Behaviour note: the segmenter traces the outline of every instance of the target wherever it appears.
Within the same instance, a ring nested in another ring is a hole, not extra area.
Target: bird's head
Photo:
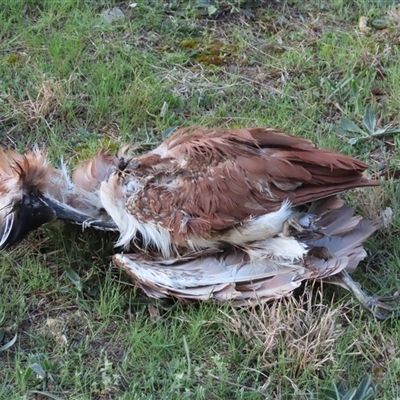
[[[52,168],[48,165],[45,154],[36,149],[22,156],[12,151],[7,152],[3,151],[0,152],[0,250],[13,245],[17,244],[24,239],[29,232],[52,220],[56,217],[55,211],[45,201],[43,194],[47,186],[51,185],[52,173]]]
[[[34,231],[42,225],[56,219],[65,221],[84,226],[90,226],[97,229],[113,231],[117,229],[116,225],[106,218],[97,219],[95,214],[99,205],[90,203],[95,196],[91,192],[97,190],[101,181],[107,177],[116,161],[115,157],[111,157],[105,152],[101,150],[90,162],[82,164],[76,171],[71,182],[65,166],[56,169],[47,162],[45,153],[36,149],[25,154],[21,155],[13,151],[5,151],[0,149],[0,250],[4,249],[17,244],[25,238],[29,232]]]

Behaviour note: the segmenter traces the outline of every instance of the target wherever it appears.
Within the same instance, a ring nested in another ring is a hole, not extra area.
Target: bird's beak
[[[101,230],[108,231],[117,231],[118,227],[112,222],[100,219],[94,218],[66,204],[60,202],[54,199],[50,199],[42,196],[43,203],[44,202],[54,211],[56,219],[80,225],[84,228],[89,227]]]

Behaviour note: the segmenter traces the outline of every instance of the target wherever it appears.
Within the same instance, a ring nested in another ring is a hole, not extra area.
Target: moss
[[[205,40],[201,41],[198,39],[189,39],[181,41],[180,46],[182,48],[191,51],[190,58],[206,66],[211,65],[220,66],[225,65],[233,61],[234,56],[238,50],[237,46],[229,44],[216,40],[209,41]]]
[[[211,65],[220,66],[224,65],[228,63],[230,59],[230,57],[226,57],[222,56],[209,54],[205,53],[200,53],[196,56],[196,60],[206,66]]]
[[[116,154],[120,146],[120,144],[108,137],[99,137],[94,138],[92,137],[80,142],[76,145],[74,150],[76,155],[80,155],[77,157],[73,157],[72,166],[75,167],[79,163],[83,161],[87,160],[93,157],[97,152],[100,148],[104,149],[108,151],[112,154]]]
[[[201,41],[197,39],[185,39],[187,40],[182,40],[180,44],[180,47],[184,49],[198,49],[201,44]]]
[[[23,63],[23,58],[20,54],[16,53],[12,53],[14,54],[7,55],[5,58],[5,64],[12,67],[16,67],[22,65]]]

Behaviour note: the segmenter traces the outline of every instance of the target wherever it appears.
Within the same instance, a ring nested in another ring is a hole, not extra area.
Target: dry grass
[[[274,369],[277,365],[284,370],[288,377],[295,379],[311,368],[316,372],[329,368],[338,368],[336,357],[338,350],[338,344],[346,329],[344,324],[348,324],[346,314],[349,305],[344,302],[338,305],[326,304],[321,289],[312,294],[307,288],[299,298],[292,297],[269,304],[252,307],[243,311],[232,309],[229,315],[225,314],[225,319],[221,321],[227,329],[242,337],[249,342],[249,346],[261,349],[262,369],[267,370]],[[282,355],[283,347],[285,349],[283,360]]]
[[[55,119],[65,100],[66,95],[64,91],[64,83],[59,79],[47,79],[43,78],[37,89],[37,95],[33,99],[28,91],[26,93],[27,100],[21,101],[17,101],[11,94],[8,99],[13,106],[13,110],[12,114],[17,117],[20,116],[25,120],[26,124],[34,125],[41,121],[45,121],[50,122]]]
[[[400,359],[400,351],[397,338],[387,334],[384,326],[362,320],[350,303],[344,301],[327,304],[321,288],[307,287],[300,297],[292,297],[266,305],[262,305],[243,310],[232,309],[227,312],[220,311],[224,317],[217,319],[227,330],[246,340],[247,344],[244,350],[250,354],[260,354],[259,371],[268,378],[263,387],[264,393],[274,394],[278,399],[286,394],[279,389],[281,380],[287,380],[295,394],[302,392],[299,382],[311,377],[324,379],[328,370],[339,376],[338,381],[348,381],[353,367],[357,365],[364,365],[365,370],[374,377],[375,383],[383,384],[394,364],[399,365]],[[304,394],[298,398],[309,398]]]

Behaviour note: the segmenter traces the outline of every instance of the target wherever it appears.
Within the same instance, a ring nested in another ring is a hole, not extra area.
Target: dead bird
[[[319,149],[308,140],[269,128],[229,129],[206,129],[190,127],[177,130],[153,150],[139,156],[125,156],[129,149],[125,146],[116,157],[101,149],[94,158],[79,166],[70,179],[65,168],[57,169],[48,165],[45,154],[37,150],[23,156],[2,151],[0,164],[1,220],[1,248],[16,244],[30,231],[55,218],[94,228],[116,230],[121,234],[116,246],[122,246],[126,253],[113,256],[114,263],[125,270],[151,297],[173,296],[182,299],[193,299],[231,301],[239,305],[266,301],[288,295],[305,280],[317,279],[341,285],[352,292],[364,306],[381,318],[396,313],[396,309],[363,293],[349,275],[366,255],[362,243],[380,227],[377,222],[361,220],[336,194],[355,188],[378,185],[362,175],[368,166],[353,158],[328,150]],[[132,252],[134,245],[139,245],[142,251]]]

